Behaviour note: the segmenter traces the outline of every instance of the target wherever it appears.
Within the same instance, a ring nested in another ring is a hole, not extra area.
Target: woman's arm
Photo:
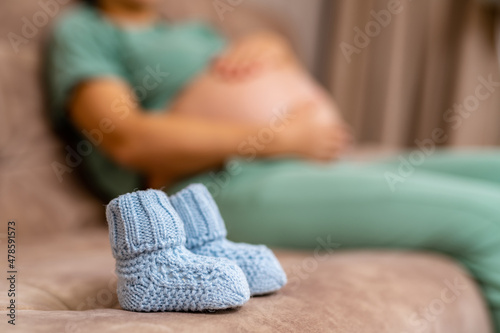
[[[70,103],[70,115],[74,123],[82,130],[90,131],[101,128],[103,119],[106,119],[106,131],[102,131],[103,137],[101,147],[108,155],[120,164],[142,172],[153,180],[151,186],[161,186],[166,185],[180,178],[198,173],[214,167],[220,167],[229,156],[243,155],[239,148],[241,144],[258,134],[260,127],[210,122],[167,113],[152,114],[141,111],[137,106],[123,107],[115,107],[118,101],[133,94],[127,84],[113,79],[97,79],[78,86]],[[313,107],[306,107],[303,111],[297,112],[294,119],[290,120],[285,130],[276,132],[273,140],[267,144],[257,143],[255,151],[256,157],[286,154],[292,154],[318,160],[328,160],[334,158],[336,146],[335,130],[327,125],[315,124],[309,120]]]

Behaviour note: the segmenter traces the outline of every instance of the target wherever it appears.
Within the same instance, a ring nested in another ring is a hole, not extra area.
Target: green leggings
[[[226,222],[231,240],[266,244],[279,247],[316,248],[320,239],[329,239],[344,249],[353,247],[421,249],[435,251],[449,255],[465,265],[478,281],[491,307],[498,333],[500,330],[500,151],[467,152],[455,153],[442,151],[422,159],[422,155],[406,156],[383,161],[362,164],[344,161],[325,166],[297,160],[262,160],[251,162],[234,161],[222,172],[202,174],[176,186],[174,191],[193,182],[203,182],[212,193]]]

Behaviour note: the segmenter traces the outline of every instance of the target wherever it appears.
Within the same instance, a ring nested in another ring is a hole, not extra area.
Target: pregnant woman
[[[383,247],[430,250],[447,254],[467,267],[480,284],[489,303],[499,332],[500,326],[500,151],[467,153],[435,152],[421,161],[412,175],[398,173],[399,162],[395,160],[360,164],[337,160],[351,140],[331,98],[301,67],[284,39],[270,32],[253,33],[231,43],[210,27],[196,22],[169,24],[158,17],[152,0],[100,0],[76,6],[57,22],[49,49],[48,73],[54,125],[65,134],[83,159],[81,167],[87,183],[107,199],[137,189],[152,187],[175,191],[191,182],[203,182],[212,191],[226,222],[231,238],[235,240],[289,247],[316,248],[319,239],[348,247]],[[87,141],[96,146],[88,149]]]

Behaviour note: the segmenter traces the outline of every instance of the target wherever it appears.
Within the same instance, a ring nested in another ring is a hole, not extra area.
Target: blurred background
[[[500,92],[484,100],[458,128],[450,129],[456,122],[443,119],[446,112],[456,104],[463,104],[467,97],[475,94],[478,78],[492,76],[499,82],[499,60],[495,42],[499,37],[495,29],[499,16],[500,0],[400,0],[238,0],[232,10],[224,7],[223,21],[214,11],[215,1],[198,0],[181,3],[171,0],[168,7],[179,6],[178,13],[182,16],[192,13],[209,20],[222,27],[238,26],[237,33],[263,25],[268,25],[286,35],[293,43],[297,52],[312,73],[332,92],[349,124],[354,128],[359,143],[381,144],[387,147],[399,148],[413,145],[415,139],[429,137],[434,128],[443,128],[449,132],[450,138],[444,145],[495,145],[500,143]],[[249,25],[247,14],[261,21]],[[232,1],[219,1],[226,4]]]
[[[166,17],[173,21],[189,18],[201,18],[210,22],[234,37],[256,29],[269,28],[278,30],[290,39],[299,56],[310,71],[334,96],[347,122],[353,127],[360,149],[366,146],[382,151],[405,149],[415,145],[415,141],[431,137],[433,129],[442,128],[450,137],[441,145],[451,147],[480,146],[496,146],[500,144],[500,76],[499,72],[500,18],[500,1],[494,0],[207,0],[164,0],[160,6]],[[64,162],[64,144],[52,133],[44,112],[41,74],[43,46],[55,17],[75,3],[69,0],[24,0],[20,1],[2,1],[0,8],[0,220],[16,219],[33,229],[71,229],[103,221],[102,205],[86,191],[74,173],[59,182],[51,166],[54,161]],[[41,216],[52,221],[52,225],[36,225]]]

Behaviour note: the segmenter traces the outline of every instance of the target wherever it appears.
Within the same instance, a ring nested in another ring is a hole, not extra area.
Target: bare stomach
[[[227,81],[219,77],[208,69],[193,80],[174,101],[173,112],[212,120],[261,125],[265,126],[277,112],[287,112],[298,104],[310,101],[317,102],[321,110],[319,115],[323,121],[330,121],[336,118],[336,113],[326,93],[303,70],[293,65],[284,65],[277,68],[269,69],[243,81],[235,82]]]

